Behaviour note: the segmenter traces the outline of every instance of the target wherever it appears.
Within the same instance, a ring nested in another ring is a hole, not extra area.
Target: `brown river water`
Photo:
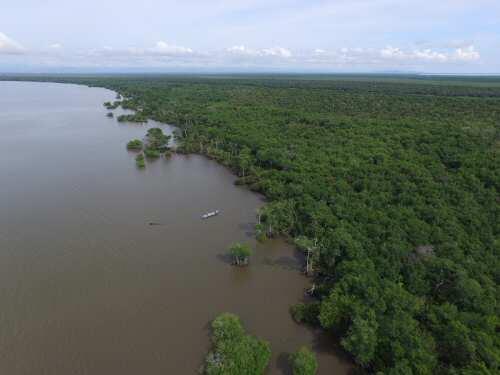
[[[209,322],[222,311],[239,314],[248,332],[270,341],[273,355],[267,374],[288,374],[287,356],[301,345],[309,345],[317,352],[320,366],[319,374],[347,374],[351,366],[332,338],[294,323],[288,312],[290,306],[302,299],[310,281],[299,273],[303,259],[293,248],[279,239],[257,244],[252,235],[256,209],[264,203],[262,197],[234,184],[235,177],[227,169],[201,156],[175,156],[150,162],[145,170],[135,168],[134,154],[124,149],[127,140],[143,137],[149,126],[159,126],[172,133],[173,127],[152,122],[145,125],[118,122],[105,116],[107,112],[101,103],[114,99],[115,94],[109,90],[62,84],[0,82],[0,375],[134,375],[197,374],[210,347]],[[247,241],[255,250],[248,268],[234,268],[227,262],[226,249],[234,241]],[[218,208],[223,214],[206,221],[200,219],[201,213]],[[159,226],[148,226],[151,221],[163,223]]]

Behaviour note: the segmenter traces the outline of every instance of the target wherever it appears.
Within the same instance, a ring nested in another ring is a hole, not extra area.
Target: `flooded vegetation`
[[[2,304],[0,346],[0,374],[70,374],[74,373],[135,375],[194,374],[206,364],[207,352],[218,353],[211,340],[213,320],[225,312],[236,314],[246,332],[241,345],[248,343],[247,334],[269,344],[260,347],[263,358],[255,366],[260,366],[267,360],[267,374],[291,374],[291,355],[305,345],[316,351],[320,374],[347,374],[351,366],[331,336],[296,323],[288,311],[298,301],[307,302],[304,292],[311,282],[300,273],[306,260],[303,253],[279,239],[255,242],[256,211],[264,205],[263,197],[235,184],[236,177],[224,167],[202,156],[173,154],[170,159],[148,159],[146,169],[138,170],[133,159],[139,156],[136,141],[131,151],[123,151],[129,140],[141,140],[151,127],[161,129],[163,136],[171,136],[173,128],[150,120],[147,124],[121,123],[106,117],[108,110],[101,103],[112,102],[116,94],[108,90],[72,85],[0,82],[0,129],[2,136],[0,167],[3,176],[0,194],[0,300]],[[253,249],[249,267],[234,267],[228,249],[235,243],[247,244]],[[203,221],[201,215],[215,208],[220,209],[221,214]],[[115,117],[131,113],[121,108],[114,108]],[[22,143],[24,152],[17,152]]]

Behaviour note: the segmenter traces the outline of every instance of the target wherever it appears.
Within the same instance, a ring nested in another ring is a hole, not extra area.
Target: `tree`
[[[137,167],[141,169],[146,167],[144,155],[141,153],[137,155],[136,158],[135,157]]]
[[[252,164],[252,156],[251,151],[249,148],[245,147],[240,151],[238,159],[239,161],[239,167],[242,172],[242,176],[245,177],[245,173]]]
[[[236,315],[228,313],[223,313],[212,322],[212,334],[213,350],[207,355],[205,367],[205,374],[210,375],[262,375],[267,367],[271,354],[270,347],[268,343],[255,337],[246,334],[240,320]]]
[[[288,234],[294,226],[296,222],[296,214],[294,208],[294,202],[290,199],[285,201],[278,201],[272,202],[263,207],[261,211],[260,220],[267,228],[266,232],[268,237],[271,237],[276,234]]]
[[[300,236],[295,238],[294,242],[297,247],[302,251],[306,252],[306,267],[305,271],[306,275],[312,274],[314,270],[313,265],[318,252],[317,239],[312,240],[304,236]]]
[[[375,320],[375,314],[371,313],[366,320],[360,317],[355,318],[347,337],[342,340],[342,346],[347,350],[354,354],[358,363],[365,366],[371,362],[375,354],[377,343],[377,324]]]
[[[127,149],[132,150],[142,150],[143,146],[143,142],[141,140],[137,139],[133,139],[127,143]]]
[[[159,128],[155,127],[156,128],[151,128],[147,130],[148,147],[152,149],[155,149],[159,151],[164,151],[166,148],[171,137],[170,135],[165,135],[162,130],[163,129]]]
[[[160,157],[160,153],[157,149],[149,146],[145,148],[144,151],[145,156],[149,158],[158,158]]]
[[[229,248],[230,253],[233,258],[233,264],[240,266],[244,266],[248,265],[249,259],[251,255],[251,250],[250,246],[246,244],[236,243]]]
[[[318,364],[314,353],[312,353],[306,346],[302,347],[295,353],[290,356],[291,366],[293,371],[293,375],[315,375],[317,372]]]

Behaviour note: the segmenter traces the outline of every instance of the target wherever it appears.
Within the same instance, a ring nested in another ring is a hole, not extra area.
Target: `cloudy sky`
[[[448,73],[500,73],[500,0],[184,0],[180,1],[162,0],[2,0],[0,6],[0,72],[89,71],[297,71],[326,72],[381,72],[386,71]]]

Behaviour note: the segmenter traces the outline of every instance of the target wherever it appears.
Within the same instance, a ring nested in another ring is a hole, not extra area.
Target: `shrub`
[[[297,323],[306,323],[314,325],[319,324],[318,317],[320,309],[320,302],[313,302],[311,303],[300,303],[296,304],[289,309],[293,318]]]
[[[240,266],[248,265],[249,258],[251,254],[251,250],[250,246],[246,244],[236,243],[230,247],[229,251],[233,259],[234,264]]]
[[[293,371],[293,375],[315,375],[317,372],[318,364],[314,353],[310,351],[307,347],[302,347],[295,353],[290,356],[291,366]]]
[[[132,150],[142,150],[143,146],[143,142],[141,140],[137,139],[133,139],[127,143],[127,149]]]
[[[240,320],[236,315],[228,313],[223,313],[212,322],[212,340],[214,347],[212,351],[207,355],[205,369],[206,375],[231,375],[235,374],[248,375],[262,375],[267,367],[271,354],[269,343],[252,336],[246,334]]]
[[[138,155],[137,155],[135,159],[136,161],[136,166],[139,168],[145,168],[145,159],[143,154],[142,153]]]
[[[144,151],[145,156],[149,158],[156,158],[160,157],[160,153],[157,149],[149,147],[146,147]]]

